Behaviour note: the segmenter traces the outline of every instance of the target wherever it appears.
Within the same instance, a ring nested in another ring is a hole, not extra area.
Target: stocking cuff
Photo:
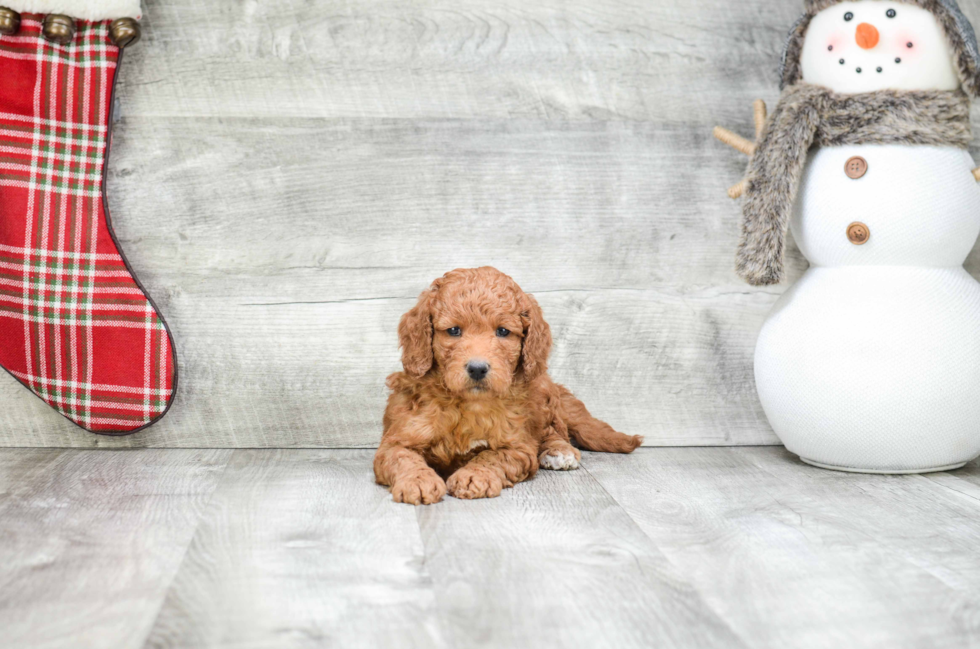
[[[79,20],[101,21],[127,17],[139,19],[141,15],[140,0],[0,0],[0,6],[22,13],[47,14],[63,14]]]

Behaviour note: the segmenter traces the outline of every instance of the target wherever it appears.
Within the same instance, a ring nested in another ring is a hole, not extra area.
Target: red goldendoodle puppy
[[[421,295],[418,304],[403,316],[398,327],[404,371],[392,374],[386,382],[391,392],[384,418],[384,434],[373,465],[378,484],[389,486],[395,501],[418,505],[439,502],[447,491],[455,497],[468,499],[498,496],[502,490],[533,476],[540,466],[550,469],[576,469],[581,455],[570,443],[570,437],[586,450],[629,453],[642,443],[642,437],[621,434],[591,416],[581,401],[547,376],[547,361],[553,338],[536,300],[523,292],[513,279],[491,267],[475,269],[459,269],[446,274]]]

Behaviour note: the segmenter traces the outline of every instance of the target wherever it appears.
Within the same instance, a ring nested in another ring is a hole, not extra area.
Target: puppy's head
[[[420,296],[418,304],[401,318],[399,333],[405,372],[418,379],[431,372],[436,373],[447,390],[461,396],[476,398],[504,395],[516,380],[529,381],[545,373],[552,340],[550,330],[535,299],[523,292],[513,279],[490,266],[476,269],[459,269],[446,274]]]

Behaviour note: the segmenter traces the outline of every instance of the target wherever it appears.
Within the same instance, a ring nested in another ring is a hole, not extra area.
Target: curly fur
[[[898,0],[924,9],[934,14],[945,34],[955,60],[963,88],[973,97],[980,96],[980,53],[973,28],[963,14],[955,0]],[[842,2],[844,0],[805,0],[805,13],[793,27],[789,34],[782,58],[781,81],[781,89],[794,85],[802,79],[801,62],[802,49],[808,27],[813,18],[821,11]]]
[[[778,284],[784,277],[783,257],[789,217],[810,148],[814,146],[838,146],[854,144],[905,144],[967,147],[972,139],[970,120],[970,99],[961,91],[887,91],[850,95],[839,95],[819,86],[801,83],[786,88],[768,121],[748,168],[741,237],[736,260],[737,273],[751,285]]]
[[[568,389],[553,382],[546,372],[552,341],[551,331],[536,300],[500,271],[486,267],[455,270],[436,280],[398,324],[404,371],[390,375],[386,383],[391,392],[384,417],[384,434],[373,464],[378,483],[390,487],[395,501],[416,504],[437,503],[447,492],[459,498],[497,497],[501,490],[534,476],[540,465],[556,468],[574,468],[581,455],[570,443],[571,439],[587,450],[629,453],[642,443],[642,437],[621,434],[595,418]],[[466,363],[475,358],[489,362],[490,372],[483,381],[472,381],[466,372]],[[448,335],[451,327],[460,327],[461,336]],[[510,330],[509,336],[497,336],[498,327]]]

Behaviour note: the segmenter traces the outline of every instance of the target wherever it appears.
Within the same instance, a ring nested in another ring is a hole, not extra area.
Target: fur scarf
[[[778,284],[784,277],[784,248],[790,215],[809,151],[812,146],[833,146],[871,144],[895,144],[967,147],[972,139],[970,120],[970,99],[963,91],[881,91],[863,94],[841,95],[819,86],[799,83],[786,88],[766,125],[748,168],[741,237],[736,266],[738,274],[752,285]]]

